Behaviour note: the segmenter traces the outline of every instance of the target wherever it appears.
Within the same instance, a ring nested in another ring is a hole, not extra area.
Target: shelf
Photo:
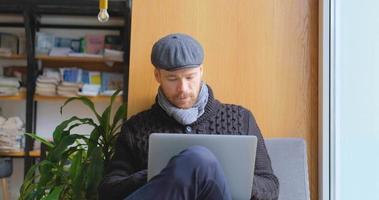
[[[18,95],[6,96],[0,96],[0,100],[13,100],[11,101],[18,100],[25,100],[26,98],[26,92],[19,92],[19,94]]]
[[[22,157],[26,156],[26,153],[23,151],[5,151],[7,152],[0,151],[0,157]],[[40,150],[34,150],[29,152],[29,156],[34,157],[40,157]]]
[[[102,58],[102,57],[87,57],[65,56],[57,56],[37,55],[36,59],[41,61],[44,67],[60,68],[61,67],[79,67],[88,70],[96,71],[115,72],[123,72],[123,63],[118,61],[114,61]]]
[[[26,59],[26,55],[22,54],[13,54],[9,56],[6,56],[0,55],[0,58],[5,59],[15,60],[22,59]]]
[[[49,0],[1,0],[0,9],[0,13],[18,13],[22,14],[24,7],[32,7],[38,15],[44,14],[63,15],[94,16],[98,14],[99,10],[98,2],[93,0],[82,0],[78,1],[72,0],[57,0],[53,1]],[[127,5],[127,1],[108,1],[108,8],[109,15],[113,17],[116,16],[122,17],[125,13],[125,10]]]
[[[34,100],[37,101],[64,101],[68,99],[70,97],[58,96],[47,96],[37,95],[38,94],[34,95]],[[109,102],[110,100],[110,96],[97,96],[91,97],[93,96],[89,97],[88,97],[91,101],[96,102]],[[123,101],[122,96],[117,96],[115,100],[115,102],[120,103],[124,102]]]
[[[25,29],[25,41],[26,49],[35,49],[35,44],[34,37],[39,28],[53,28],[61,30],[64,29],[74,30],[79,34],[81,29],[118,31],[123,40],[121,44],[125,51],[124,58],[125,62],[115,62],[107,59],[95,57],[60,57],[56,56],[52,57],[40,55],[36,56],[34,51],[26,51],[24,55],[20,55],[0,56],[1,61],[5,60],[11,62],[22,61],[27,63],[26,71],[28,92],[33,91],[35,80],[40,72],[41,68],[53,68],[58,69],[64,67],[77,67],[86,70],[91,71],[110,72],[122,74],[124,78],[124,88],[128,88],[129,61],[130,49],[131,8],[132,0],[120,0],[110,1],[108,11],[112,17],[123,19],[122,23],[106,24],[93,23],[93,25],[79,22],[75,23],[68,22],[73,18],[80,16],[86,16],[97,21],[92,17],[98,14],[98,1],[90,0],[75,1],[73,0],[59,0],[55,1],[47,0],[2,0],[0,4],[0,13],[20,16],[22,20],[15,22],[0,22],[0,26],[9,27],[21,28]],[[69,97],[32,95],[25,92],[15,96],[0,96],[0,100],[24,100],[26,115],[25,125],[26,132],[34,132],[38,125],[37,120],[38,111],[36,101],[49,102],[56,102],[61,105]],[[41,153],[38,151],[24,152],[21,150],[18,152],[0,152],[0,156],[9,157],[24,158],[24,176],[34,163],[34,159],[29,159],[29,156],[33,157],[39,157]],[[99,96],[95,97],[88,97],[95,103],[107,103],[111,100],[109,96]],[[33,145],[34,139],[30,137],[25,137],[25,149],[33,149]],[[50,18],[63,15],[72,18],[65,23]],[[116,98],[117,102],[124,103],[123,95]],[[48,19],[45,23],[44,18]]]

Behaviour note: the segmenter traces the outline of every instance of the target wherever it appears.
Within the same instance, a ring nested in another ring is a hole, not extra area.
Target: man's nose
[[[180,80],[178,84],[177,90],[179,91],[177,92],[186,92],[188,89],[188,82],[185,80]]]

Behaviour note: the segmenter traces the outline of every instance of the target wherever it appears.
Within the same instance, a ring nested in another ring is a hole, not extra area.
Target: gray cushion
[[[282,139],[269,139],[265,141],[267,149],[269,153],[272,163],[274,174],[278,177],[280,185],[279,200],[310,200],[309,186],[307,158],[306,149],[306,145],[304,139],[298,138],[284,138]]]

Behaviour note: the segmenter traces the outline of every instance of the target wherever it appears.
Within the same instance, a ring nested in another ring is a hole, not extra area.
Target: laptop
[[[209,149],[217,158],[223,169],[234,200],[250,199],[252,190],[256,152],[257,140],[256,136],[246,135],[212,135],[192,134],[156,133],[152,133],[149,138],[148,163],[148,180],[161,172],[161,171],[167,164],[171,158],[187,148],[196,145],[200,145]]]

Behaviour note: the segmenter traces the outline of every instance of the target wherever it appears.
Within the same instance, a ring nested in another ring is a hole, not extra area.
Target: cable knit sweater
[[[262,135],[251,112],[241,106],[226,104],[222,104],[218,101],[214,99],[212,91],[209,86],[209,95],[208,102],[205,108],[205,112],[192,124],[185,126],[179,123],[167,115],[163,109],[156,103],[151,108],[136,115],[127,120],[123,126],[116,145],[116,152],[107,171],[107,173],[99,187],[100,199],[110,199],[115,200],[124,198],[145,184],[147,180],[147,170],[148,138],[150,134],[155,132],[166,133],[210,134],[256,135],[258,139],[258,143],[252,192],[252,199],[257,200],[269,200],[278,198],[279,188],[279,183],[277,178],[273,173],[269,156],[266,149]]]

